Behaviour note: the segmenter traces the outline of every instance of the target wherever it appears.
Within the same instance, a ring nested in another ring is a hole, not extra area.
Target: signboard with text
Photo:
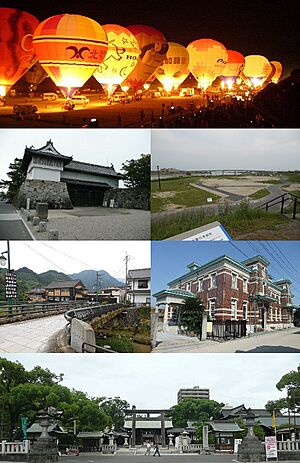
[[[268,436],[266,437],[265,438],[265,443],[266,457],[267,461],[269,459],[277,459],[278,455],[277,454],[277,441],[276,436]]]
[[[5,287],[6,299],[18,298],[17,297],[17,283],[16,274],[15,274],[11,272],[10,273],[6,273],[5,278]]]

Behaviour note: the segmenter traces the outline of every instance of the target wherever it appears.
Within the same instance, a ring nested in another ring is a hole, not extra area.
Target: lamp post
[[[157,167],[157,171],[158,183],[159,189],[161,192],[161,188],[160,173],[160,169],[158,164]]]

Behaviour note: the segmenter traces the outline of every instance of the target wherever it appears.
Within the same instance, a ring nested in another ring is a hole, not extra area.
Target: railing
[[[11,442],[3,441],[0,443],[1,451],[0,453],[3,455],[8,454],[26,454],[29,452],[30,444],[29,440],[26,440],[22,442]]]
[[[286,440],[288,441],[277,441],[277,447],[279,451],[300,451],[300,441]]]
[[[46,314],[50,315],[57,312],[61,313],[65,312],[71,308],[69,307],[78,307],[82,305],[84,301],[68,301],[69,302],[34,303],[18,302],[0,304],[0,323],[12,322],[26,319],[31,318],[38,318],[38,316],[43,316]],[[84,303],[86,304],[86,300]]]
[[[86,349],[86,346],[91,347],[95,352],[102,353],[114,353],[116,352],[109,348],[107,348],[93,344],[85,342],[82,345],[82,352],[85,353],[91,352],[91,350]]]
[[[247,330],[246,326],[247,322],[246,320],[226,320],[224,321],[213,321],[212,326],[212,331],[209,335],[210,338],[215,340],[227,340],[239,338],[247,336]]]
[[[117,448],[116,444],[111,444],[107,445],[102,445],[101,448],[102,453],[115,453],[117,449]]]
[[[257,208],[261,208],[265,207],[265,210],[268,211],[271,207],[276,205],[281,204],[280,213],[284,215],[284,210],[285,204],[288,200],[288,202],[292,201],[293,203],[292,215],[292,219],[296,219],[297,209],[297,204],[300,204],[300,197],[292,193],[285,193],[268,201],[258,206]]]
[[[108,313],[123,307],[125,306],[122,304],[101,304],[97,303],[96,305],[88,306],[77,309],[72,310],[68,310],[64,315],[67,321],[70,322],[74,318],[84,321],[91,320],[91,319]]]

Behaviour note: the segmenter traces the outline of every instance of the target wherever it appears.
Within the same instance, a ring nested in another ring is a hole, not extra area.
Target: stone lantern
[[[171,432],[169,435],[168,433],[169,447],[173,447],[174,445],[174,440],[173,442],[174,436]]]
[[[260,442],[258,438],[255,436],[254,431],[255,419],[256,417],[252,410],[249,408],[245,419],[246,421],[246,425],[248,429],[247,434],[243,439],[241,443],[238,448],[237,460],[243,462],[260,462],[265,461],[265,451],[264,444]]]

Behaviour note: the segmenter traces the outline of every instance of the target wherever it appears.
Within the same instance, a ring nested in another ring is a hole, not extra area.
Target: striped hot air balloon
[[[36,54],[39,61],[42,66],[54,82],[61,90],[65,96],[70,97],[90,78],[105,57],[108,47],[106,34],[103,28],[94,20],[84,16],[72,14],[62,14],[48,18],[39,25],[35,31],[33,39]]]
[[[108,37],[108,50],[105,59],[95,71],[94,76],[99,83],[103,86],[109,96],[113,93],[117,86],[120,85],[133,70],[137,64],[140,52],[139,46],[137,41],[133,34],[126,28],[115,24],[110,24],[102,26]]]
[[[231,50],[227,50],[228,56],[227,62],[225,66],[222,71],[221,79],[227,86],[230,89],[244,68],[245,63],[245,59],[243,55],[239,52]]]
[[[0,96],[4,97],[11,86],[17,82],[36,61],[36,58],[33,50],[32,37],[34,31],[39,24],[39,20],[27,12],[11,8],[0,8]]]
[[[270,61],[270,64],[275,68],[273,76],[272,76],[271,80],[273,83],[277,83],[282,75],[283,67],[281,63],[277,61]]]

